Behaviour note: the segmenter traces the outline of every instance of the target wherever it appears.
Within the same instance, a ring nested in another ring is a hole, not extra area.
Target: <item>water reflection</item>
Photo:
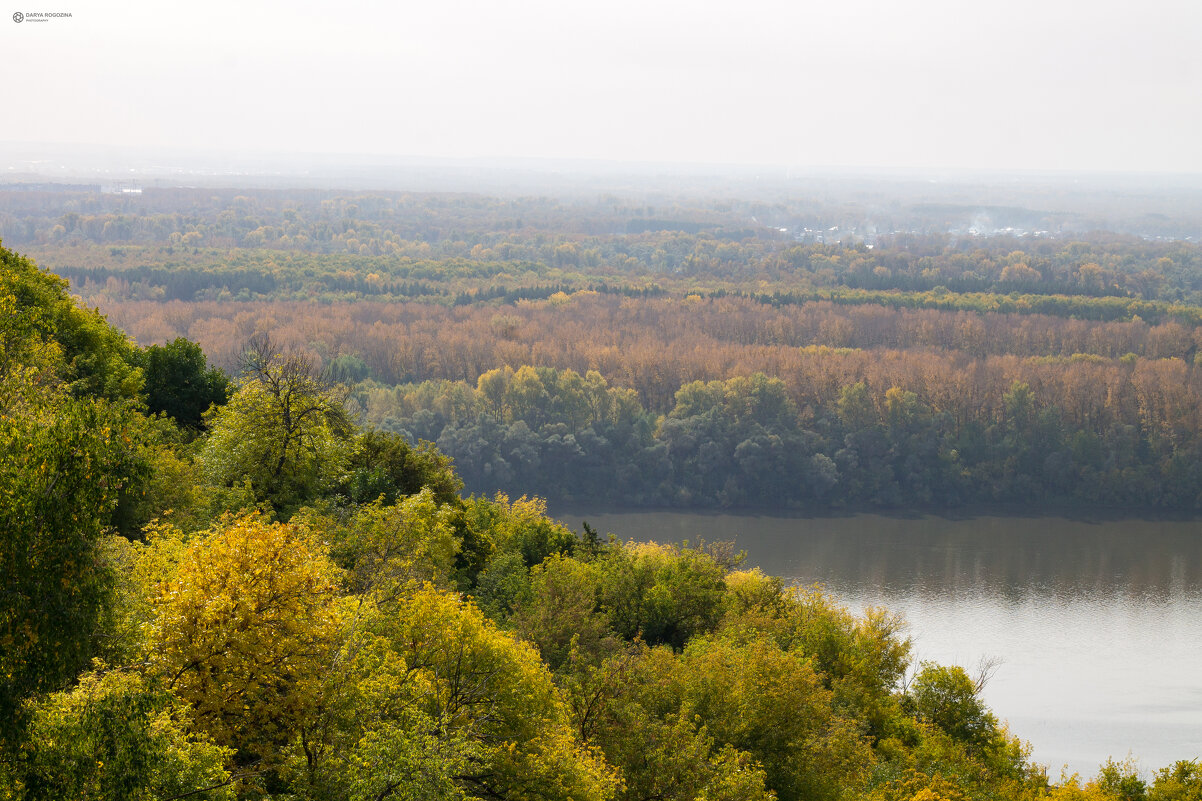
[[[1172,521],[1116,521],[1097,523],[1050,518],[982,517],[960,520],[862,515],[839,518],[780,518],[666,513],[574,515],[559,516],[577,528],[582,520],[624,539],[671,541],[734,540],[751,564],[800,584],[822,583],[854,611],[879,604],[903,613],[910,623],[916,658],[973,666],[982,658],[999,657],[1003,662],[986,690],[986,699],[1017,735],[1032,743],[1035,758],[1057,773],[1062,765],[1088,776],[1110,755],[1120,759],[1132,752],[1148,769],[1202,756],[1202,523]]]

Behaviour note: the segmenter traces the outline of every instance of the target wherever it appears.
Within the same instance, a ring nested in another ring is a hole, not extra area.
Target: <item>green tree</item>
[[[245,355],[247,375],[237,382],[237,388],[229,403],[212,410],[206,420],[210,430],[199,457],[209,482],[228,489],[248,485],[256,500],[269,503],[285,519],[304,503],[333,492],[344,480],[354,430],[344,404],[344,391],[324,381],[308,360],[299,354],[283,355],[265,338],[252,342]]]
[[[84,674],[72,690],[55,693],[31,706],[29,734],[12,782],[25,800],[34,801],[84,798],[102,801],[152,801],[156,799],[189,797],[207,801],[233,801],[233,782],[224,765],[228,751],[190,731],[190,717],[183,702],[137,671],[101,669]]]
[[[1148,801],[1202,801],[1202,767],[1198,760],[1186,761],[1182,760],[1162,769],[1155,775],[1153,784],[1147,795]]]
[[[394,598],[413,591],[425,583],[445,584],[451,581],[460,544],[457,535],[457,509],[438,503],[432,491],[428,488],[390,505],[379,501],[361,506],[344,522],[316,517],[309,521],[311,528],[324,530],[332,542],[331,553],[336,562],[348,572],[349,587],[354,593],[378,598]]]
[[[685,649],[672,679],[684,707],[697,715],[715,739],[751,754],[763,767],[770,787],[783,799],[837,799],[848,789],[863,786],[874,758],[856,720],[841,715],[835,710],[833,694],[823,686],[822,679],[804,658],[785,652],[768,639],[757,638],[744,641],[721,636],[696,638]]]
[[[430,442],[421,442],[414,448],[402,437],[392,432],[366,431],[356,439],[350,453],[347,466],[350,473],[348,484],[349,498],[356,503],[368,503],[382,497],[386,505],[391,504],[400,496],[414,495],[424,488],[429,488],[438,502],[457,504],[463,483],[453,471],[450,459],[441,453]]]
[[[879,418],[869,390],[865,382],[861,381],[854,384],[845,386],[841,389],[837,404],[839,419],[848,430],[855,431],[870,427],[878,422]]]
[[[616,780],[603,760],[581,743],[572,728],[566,706],[533,649],[501,631],[474,607],[454,594],[428,587],[380,606],[359,606],[357,628],[344,645],[338,671],[327,674],[323,703],[329,712],[323,724],[310,730],[293,751],[291,767],[302,787],[323,787],[334,798],[418,798],[573,799],[577,801],[611,798]]]
[[[1100,769],[1096,781],[1099,788],[1117,801],[1144,801],[1148,795],[1148,789],[1146,783],[1140,778],[1138,766],[1134,759],[1129,758],[1123,762],[1117,764],[1113,759],[1109,759]]]
[[[94,650],[98,623],[112,575],[100,556],[97,545],[110,526],[120,490],[137,468],[135,448],[127,427],[128,412],[103,401],[77,398],[40,384],[43,374],[21,371],[0,380],[0,554],[0,746],[12,744],[22,699],[34,693],[61,688],[87,664]]]
[[[477,395],[484,410],[497,422],[503,422],[510,413],[510,408],[507,404],[508,387],[515,373],[510,366],[482,372],[477,381]]]
[[[598,606],[607,616],[615,632],[628,640],[639,638],[651,645],[666,644],[679,650],[693,636],[713,631],[723,615],[725,596],[724,567],[701,549],[660,545],[655,543],[632,543],[612,550],[598,561]]]
[[[490,553],[511,552],[518,554],[526,569],[535,566],[554,553],[572,553],[578,541],[574,533],[547,516],[545,500],[523,496],[511,502],[505,494],[499,493],[493,498],[471,498],[465,503],[464,518],[467,526],[479,541],[488,543],[487,549]]]
[[[180,426],[195,430],[203,428],[203,416],[210,406],[223,404],[228,400],[229,381],[221,371],[210,367],[199,345],[184,338],[178,338],[164,346],[151,345],[142,353],[147,408],[152,413],[162,413],[174,419]]]
[[[979,696],[980,687],[971,679],[963,668],[958,666],[943,666],[924,662],[922,669],[914,679],[909,692],[917,718],[938,728],[954,740],[965,745],[971,752],[980,753],[992,746],[999,737],[998,722]]]
[[[127,336],[109,324],[99,312],[79,308],[68,294],[66,281],[38,268],[32,261],[0,246],[0,323],[0,345],[7,354],[16,354],[38,344],[53,344],[61,358],[59,373],[75,395],[98,397],[113,400],[135,398],[142,388],[143,376],[137,365],[136,348]]]
[[[571,662],[595,664],[619,650],[621,642],[612,629],[606,616],[598,611],[599,583],[599,566],[597,561],[585,562],[560,553],[549,557],[530,571],[528,600],[518,610],[513,619],[517,632],[526,640],[537,646],[544,661],[555,671]]]
[[[902,713],[896,695],[909,662],[910,641],[902,636],[905,621],[883,609],[870,609],[862,616],[854,616],[819,589],[785,591],[779,580],[752,573],[733,574],[726,579],[733,600],[722,628],[743,637],[749,629],[767,635],[784,650],[807,659],[813,665],[825,687],[833,691],[834,703],[843,715],[859,720],[873,740],[887,735]]]

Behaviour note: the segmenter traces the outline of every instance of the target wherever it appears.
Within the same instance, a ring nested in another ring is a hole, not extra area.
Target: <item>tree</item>
[[[837,404],[839,418],[845,427],[850,431],[857,431],[871,426],[877,423],[879,418],[869,390],[864,381],[842,387]]]
[[[658,717],[638,702],[615,700],[608,704],[605,730],[598,737],[608,760],[622,769],[623,787],[619,798],[625,800],[662,799],[666,801],[692,801],[699,798],[708,801],[767,801],[778,797],[767,788],[767,777],[762,767],[752,755],[728,744],[719,744],[706,727],[685,710]]]
[[[173,574],[158,586],[152,598],[154,614],[150,637],[152,667],[167,687],[191,706],[197,723],[218,745],[234,750],[234,763],[243,766],[261,761],[268,767],[314,712],[320,678],[328,670],[337,649],[340,615],[336,603],[336,571],[319,539],[304,526],[267,522],[253,514],[226,521],[188,543]],[[171,548],[174,535],[168,530],[160,547]]]
[[[511,502],[502,492],[491,498],[471,498],[465,504],[464,517],[467,528],[473,531],[478,541],[490,543],[484,548],[490,552],[510,552],[518,554],[525,568],[533,567],[552,554],[572,552],[579,541],[573,532],[547,516],[546,503],[543,499],[523,496]]]
[[[1184,760],[1162,769],[1156,774],[1154,782],[1147,795],[1148,801],[1202,801],[1202,764],[1197,760],[1188,761]]]
[[[666,546],[653,543],[630,544],[611,550],[597,562],[598,606],[608,617],[615,632],[629,640],[639,638],[651,645],[666,644],[680,650],[692,636],[713,631],[722,617],[725,597],[724,566],[701,548]]]
[[[348,583],[354,592],[376,599],[397,597],[410,592],[428,582],[439,584],[449,582],[460,546],[456,533],[456,510],[437,502],[430,489],[424,489],[391,505],[378,501],[358,507],[345,523],[314,517],[311,526],[323,529],[332,541],[332,556],[347,572]]]
[[[208,367],[206,358],[199,345],[184,338],[178,338],[164,346],[152,345],[143,352],[142,359],[148,410],[152,413],[162,413],[174,419],[180,426],[195,430],[203,428],[203,416],[210,406],[224,404],[228,398],[229,383],[225,375],[215,368]]]
[[[842,714],[860,721],[868,735],[875,740],[887,735],[891,726],[902,714],[895,693],[909,664],[910,641],[899,634],[905,627],[901,618],[882,609],[868,609],[863,617],[854,616],[819,589],[785,592],[778,580],[750,574],[734,574],[726,579],[735,600],[722,628],[734,632],[756,631],[771,637],[780,648],[808,660],[818,674],[824,687],[832,691],[834,704]]]
[[[97,548],[110,525],[119,492],[138,466],[125,411],[106,402],[72,397],[60,390],[40,385],[45,375],[22,371],[0,379],[0,544],[0,748],[13,743],[22,699],[32,694],[62,688],[86,665],[92,654],[102,607],[108,595],[111,575]]]
[[[134,396],[142,376],[123,359],[132,351],[129,341],[97,315],[79,311],[66,294],[66,282],[39,270],[33,263],[0,247],[0,633],[0,753],[14,746],[21,736],[25,698],[64,687],[85,666],[94,651],[102,609],[109,595],[112,573],[97,547],[112,522],[121,489],[143,471],[131,425],[136,416],[125,401]]]
[[[462,584],[473,585],[473,593],[479,606],[494,619],[504,619],[528,599],[530,588],[529,570],[552,555],[572,553],[578,542],[576,535],[547,516],[545,501],[537,498],[529,499],[524,496],[512,502],[501,492],[494,499],[470,498],[465,504],[463,515],[464,547],[457,566]]]
[[[684,708],[694,712],[716,740],[751,754],[763,766],[769,787],[777,792],[779,799],[837,799],[847,787],[859,786],[866,778],[874,757],[855,720],[839,714],[834,707],[834,699],[808,661],[783,651],[768,639],[720,637],[697,637],[684,649],[679,667],[671,676]]]
[[[352,436],[352,424],[344,405],[345,392],[323,380],[309,361],[299,354],[281,354],[269,340],[260,337],[250,344],[244,358],[246,373],[229,403],[211,411],[206,421],[211,431],[199,456],[209,481],[217,486],[235,488],[248,484],[256,500],[269,502],[278,514],[285,518],[306,502],[334,491],[344,478]]]
[[[934,726],[956,741],[965,745],[971,753],[981,754],[995,744],[999,737],[998,722],[979,697],[979,687],[961,666],[947,667],[925,662],[922,669],[914,679],[909,692],[918,720]]]
[[[190,716],[180,700],[136,670],[107,670],[100,664],[97,670],[84,674],[72,690],[55,693],[33,706],[26,748],[16,765],[17,781],[29,801],[87,798],[99,801],[149,801],[166,798],[194,798],[200,801],[233,801],[233,781],[223,766],[228,752],[189,730]]]
[[[324,695],[329,713],[324,724],[307,732],[301,747],[294,748],[291,769],[305,786],[327,788],[335,798],[442,798],[547,799],[585,801],[611,798],[616,782],[611,770],[595,752],[581,744],[570,723],[566,706],[533,649],[501,631],[473,606],[453,594],[427,586],[412,595],[361,608],[358,626],[347,641],[338,671],[328,674]]]
[[[568,681],[580,728],[622,770],[629,799],[730,797],[715,788],[737,785],[745,798],[838,799],[863,783],[872,762],[870,750],[851,720],[840,717],[832,707],[832,697],[808,662],[784,651],[764,638],[696,637],[679,654],[666,647],[649,648],[639,645]]]
[[[413,447],[402,437],[392,432],[366,431],[357,438],[349,455],[348,468],[350,472],[348,487],[350,499],[356,503],[368,503],[382,497],[386,505],[392,504],[401,496],[411,496],[428,487],[439,503],[458,504],[463,482],[453,471],[450,458],[440,453],[434,445],[424,441]]]
[[[605,615],[597,613],[598,579],[598,565],[596,560],[588,562],[558,554],[550,557],[530,571],[529,600],[519,608],[513,619],[517,631],[523,638],[537,646],[544,662],[553,670],[558,670],[570,660],[578,662],[597,662],[618,650],[621,642],[614,633]]]
[[[61,359],[58,371],[62,380],[68,383],[73,394],[116,400],[134,398],[142,388],[143,376],[136,364],[136,348],[127,336],[109,324],[98,312],[78,307],[67,292],[67,282],[38,268],[32,261],[0,246],[0,311],[5,312],[0,327],[0,345],[7,354],[22,351],[35,344],[52,344]]]
[[[1100,769],[1096,781],[1099,788],[1117,801],[1143,801],[1147,798],[1148,790],[1146,783],[1140,778],[1138,766],[1134,759],[1129,758],[1121,763],[1116,763],[1113,759],[1109,759]]]

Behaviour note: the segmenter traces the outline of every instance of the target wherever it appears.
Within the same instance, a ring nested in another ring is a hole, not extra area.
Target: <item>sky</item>
[[[490,0],[286,2],[160,2],[97,0],[10,0],[0,23],[1,141],[276,154],[324,153],[455,158],[532,158],[815,167],[1096,171],[1202,173],[1202,3],[1197,0],[827,0],[692,0]],[[71,14],[41,22],[31,17],[38,10]]]

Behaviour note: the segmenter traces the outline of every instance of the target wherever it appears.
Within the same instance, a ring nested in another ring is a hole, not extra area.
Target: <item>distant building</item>
[[[108,184],[102,185],[101,192],[105,194],[130,195],[139,195],[143,193],[143,189],[141,185],[136,182],[130,181],[118,181]]]

